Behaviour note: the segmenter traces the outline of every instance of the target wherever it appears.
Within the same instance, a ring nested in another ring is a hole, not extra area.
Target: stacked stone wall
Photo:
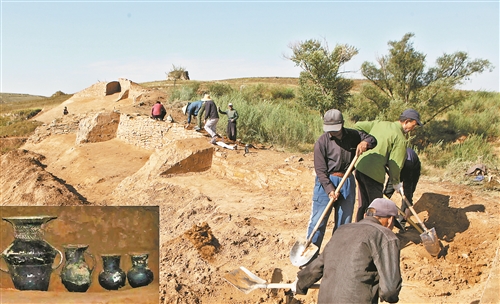
[[[149,117],[136,114],[121,114],[120,120],[116,134],[117,138],[129,144],[150,150],[161,149],[166,147],[179,140],[191,138],[200,138],[204,136],[191,130],[187,130],[180,124],[154,120]]]

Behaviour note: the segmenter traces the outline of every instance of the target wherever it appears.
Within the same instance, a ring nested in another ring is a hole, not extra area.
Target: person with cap
[[[414,150],[410,148],[406,148],[406,158],[402,169],[400,175],[400,180],[403,185],[403,192],[409,203],[413,206],[413,195],[416,189],[417,184],[419,180],[421,172],[421,163],[417,154]],[[394,192],[394,188],[390,179],[387,179],[384,189],[383,194],[389,198],[391,198]],[[409,209],[403,201],[401,209],[405,216],[400,216],[399,219],[402,222],[406,222],[406,220],[411,214]]]
[[[166,114],[166,110],[164,106],[162,105],[160,101],[157,101],[153,106],[151,112],[151,117],[156,120],[163,120]]]
[[[215,144],[217,135],[216,131],[216,127],[219,119],[218,110],[214,102],[210,97],[210,95],[206,94],[202,100],[205,100],[205,124],[204,129],[210,134],[211,138],[210,143]]]
[[[368,206],[364,219],[358,222],[343,225],[337,229],[319,257],[298,272],[297,279],[292,285],[291,291],[295,294],[307,294],[308,288],[321,279],[318,298],[318,303],[378,303],[379,299],[386,302],[395,303],[399,301],[399,295],[402,285],[402,280],[400,266],[400,241],[392,230],[394,226],[402,227],[396,218],[398,211],[395,203],[388,199],[382,198],[377,198]]]
[[[236,141],[237,130],[236,126],[236,122],[238,118],[238,112],[233,108],[233,104],[229,102],[228,106],[228,110],[223,112],[220,108],[218,109],[220,114],[224,114],[228,116],[228,122],[226,132],[229,139],[229,140]]]
[[[197,101],[191,102],[187,104],[187,105],[183,107],[183,113],[188,116],[186,128],[191,124],[191,122],[192,116],[197,117],[198,114],[204,102],[203,100],[199,100]]]
[[[343,127],[344,121],[342,113],[336,109],[331,109],[325,113],[323,120],[323,129],[325,133],[319,137],[314,146],[314,167],[316,175],[312,201],[312,208],[307,231],[307,239],[309,239],[313,230],[331,199],[335,200],[334,206],[335,212],[335,222],[334,231],[341,225],[346,224],[351,222],[354,208],[355,198],[355,179],[353,175],[347,177],[338,195],[334,193],[339,184],[355,156],[375,147],[377,143],[376,139],[372,136],[364,132],[346,128]],[[332,210],[330,209],[319,226],[312,239],[312,243],[320,248],[324,237],[328,220]]]
[[[358,186],[358,194],[359,204],[356,217],[356,221],[362,220],[367,207],[374,199],[383,197],[383,187],[385,180],[386,169],[395,191],[399,192],[402,185],[400,181],[400,173],[406,157],[406,151],[407,141],[405,134],[413,130],[418,126],[422,126],[419,113],[413,109],[406,109],[400,116],[399,120],[394,122],[386,121],[367,121],[357,122],[354,128],[372,135],[377,139],[377,146],[373,149],[359,157],[355,167],[356,170],[355,175]]]

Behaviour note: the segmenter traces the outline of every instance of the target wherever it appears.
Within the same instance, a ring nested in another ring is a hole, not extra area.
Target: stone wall
[[[127,143],[149,150],[161,149],[166,147],[179,140],[191,138],[202,138],[203,135],[192,130],[186,130],[182,124],[154,120],[149,117],[136,114],[121,114],[120,120],[116,134],[117,138]]]

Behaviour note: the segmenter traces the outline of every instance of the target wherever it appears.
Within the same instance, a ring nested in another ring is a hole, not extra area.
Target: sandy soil
[[[166,303],[316,303],[317,291],[311,291],[305,296],[287,297],[282,290],[257,289],[246,295],[224,280],[224,275],[243,266],[268,282],[293,282],[298,269],[290,263],[290,250],[296,241],[305,237],[314,180],[312,154],[296,154],[274,151],[253,143],[254,147],[246,154],[243,149],[229,150],[215,146],[211,168],[205,171],[162,176],[158,170],[144,172],[149,160],[161,153],[174,153],[175,149],[167,151],[149,151],[128,145],[116,139],[105,142],[75,145],[75,133],[47,134],[41,141],[25,143],[23,152],[13,152],[2,156],[2,206],[28,205],[89,206],[160,206],[159,287],[158,302]],[[401,241],[401,267],[404,281],[399,303],[500,303],[498,274],[499,222],[500,216],[498,192],[477,192],[472,188],[450,184],[431,176],[422,176],[414,197],[415,209],[428,228],[434,227],[443,246],[439,258],[431,257],[421,243],[418,232],[409,225],[404,233],[397,234]],[[100,109],[107,111],[119,107],[122,112],[129,111],[147,113],[161,92],[152,92],[143,106],[134,105],[131,100],[114,101],[115,97],[74,97],[60,106],[35,118],[47,123],[57,118],[71,122],[86,113]],[[112,292],[113,298],[95,292],[83,303],[131,303],[129,297],[148,293],[139,289]],[[84,300],[66,291],[50,291],[46,292],[22,292],[23,296],[39,303],[53,302],[52,296],[74,303]],[[13,303],[18,292],[1,285],[2,303]],[[190,140],[184,149],[206,149],[207,139]],[[166,109],[178,123],[185,120],[178,106]],[[61,118],[62,108],[67,103],[71,115]],[[1,272],[2,279],[9,276]]]

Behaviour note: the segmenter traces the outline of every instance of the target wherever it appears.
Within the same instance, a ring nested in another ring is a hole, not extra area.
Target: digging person
[[[405,196],[410,204],[413,205],[413,195],[416,189],[417,184],[419,180],[421,172],[421,163],[417,154],[413,149],[407,147],[406,152],[407,152],[405,161],[402,169],[400,175],[400,180],[403,185],[403,191]],[[390,179],[387,179],[384,189],[383,194],[387,196],[390,200],[394,192],[394,188],[392,184]],[[399,219],[403,226],[407,219],[411,214],[409,209],[403,201],[401,209],[405,215],[404,217],[400,215]]]
[[[199,112],[204,102],[203,100],[199,100],[189,103],[184,107],[183,108],[183,113],[188,116],[187,119],[187,126],[186,124],[185,128],[188,128],[191,123],[192,118],[193,116],[197,118]]]
[[[339,110],[331,109],[325,113],[323,120],[323,129],[325,133],[319,137],[314,146],[314,166],[316,174],[315,183],[313,193],[312,208],[307,233],[308,240],[331,198],[335,200],[334,208],[335,210],[335,224],[334,231],[341,225],[346,224],[351,222],[354,208],[355,198],[355,179],[352,174],[347,178],[338,194],[334,192],[342,179],[354,157],[377,145],[376,139],[372,136],[361,131],[349,129],[343,127],[344,122],[342,114]],[[320,248],[324,237],[328,219],[332,211],[331,209],[325,216],[312,239],[312,243]]]
[[[399,120],[394,122],[386,121],[363,121],[355,123],[355,129],[371,134],[377,139],[377,146],[360,157],[355,167],[356,171],[355,175],[358,187],[359,206],[356,217],[356,221],[362,220],[367,207],[374,199],[383,197],[383,186],[385,179],[386,165],[388,169],[388,174],[395,191],[399,192],[402,186],[400,182],[400,173],[406,157],[406,149],[407,141],[405,134],[413,130],[418,126],[422,126],[419,113],[415,110],[411,109],[406,109],[400,116]]]
[[[358,222],[343,225],[337,229],[319,257],[298,272],[297,279],[292,286],[291,292],[298,294],[305,295],[312,285],[321,279],[321,283],[318,298],[318,303],[378,303],[379,298],[383,301],[391,303],[399,302],[399,295],[402,285],[402,279],[400,269],[400,243],[398,237],[391,231],[394,226],[401,228],[400,224],[397,220],[398,210],[393,201],[383,198],[377,198],[368,207],[364,219]]]

